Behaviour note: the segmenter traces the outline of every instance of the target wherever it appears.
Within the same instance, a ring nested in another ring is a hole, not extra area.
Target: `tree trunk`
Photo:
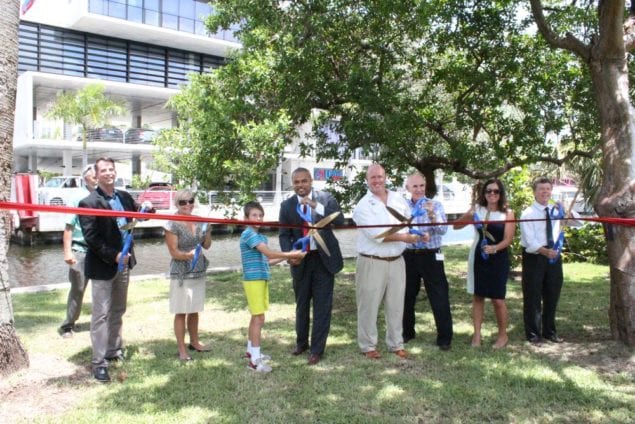
[[[12,170],[12,145],[17,79],[19,2],[14,0],[0,0],[0,32],[3,38],[3,45],[0,51],[0,200],[5,201],[9,199]],[[15,332],[9,282],[7,256],[9,237],[10,216],[7,211],[1,211],[0,216],[0,375],[5,375],[29,365],[28,357]]]
[[[629,96],[628,68],[625,55],[611,60],[591,61],[590,66],[600,115],[604,179],[598,200],[595,206],[599,216],[606,217],[635,218],[635,169],[632,156],[635,133],[635,119]],[[612,336],[629,345],[635,346],[635,246],[632,242],[635,238],[635,227],[610,225],[605,225],[611,282],[609,316]]]
[[[633,49],[634,16],[630,16],[624,25],[625,0],[600,1],[598,5],[598,34],[592,37],[589,44],[582,43],[572,32],[561,37],[556,34],[545,19],[541,0],[530,0],[532,13],[540,32],[552,47],[564,49],[576,54],[588,68],[591,76],[599,116],[601,137],[603,180],[599,196],[594,207],[600,217],[635,218],[635,160],[633,156],[635,141],[635,115],[629,93],[627,49]],[[606,224],[605,229],[610,270],[610,283],[611,287],[609,313],[610,326],[613,337],[631,346],[635,346],[635,242],[635,227]]]

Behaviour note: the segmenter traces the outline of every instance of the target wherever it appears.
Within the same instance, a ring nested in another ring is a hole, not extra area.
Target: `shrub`
[[[572,227],[565,227],[565,245],[563,251],[563,262],[587,262],[597,264],[608,265],[608,256],[604,231],[601,225],[589,223],[578,228]]]

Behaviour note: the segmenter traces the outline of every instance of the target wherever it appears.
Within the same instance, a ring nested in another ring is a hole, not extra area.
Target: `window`
[[[19,30],[19,55],[18,72],[37,71],[102,79],[113,81],[130,82],[147,85],[175,88],[187,81],[187,73],[198,72],[221,66],[224,62],[223,58],[128,41],[25,22],[21,22]]]

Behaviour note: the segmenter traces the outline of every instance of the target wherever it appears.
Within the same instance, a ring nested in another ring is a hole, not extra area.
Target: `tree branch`
[[[574,157],[580,157],[593,158],[593,152],[578,150],[573,150],[560,158],[556,158],[548,156],[544,156],[520,159],[510,161],[495,169],[487,171],[468,168],[465,163],[459,160],[440,156],[429,156],[424,159],[416,160],[411,165],[422,172],[429,169],[443,169],[447,171],[454,171],[475,179],[485,179],[498,177],[513,168],[524,165],[539,162],[551,163],[559,166],[568,161]]]
[[[532,12],[535,21],[541,34],[552,47],[563,49],[578,55],[586,62],[590,61],[591,51],[590,47],[585,44],[570,33],[566,33],[565,38],[557,36],[557,35],[546,21],[543,11],[542,1],[538,0],[530,0]]]

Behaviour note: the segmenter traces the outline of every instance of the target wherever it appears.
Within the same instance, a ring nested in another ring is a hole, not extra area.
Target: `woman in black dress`
[[[458,221],[465,221],[484,222],[475,224],[475,238],[468,261],[468,276],[467,289],[473,296],[472,312],[473,316],[474,333],[472,339],[472,346],[481,346],[481,329],[484,313],[485,298],[490,298],[494,307],[498,328],[498,336],[493,348],[499,349],[505,346],[508,341],[507,330],[507,308],[505,303],[506,287],[510,266],[508,247],[513,240],[516,225],[511,221],[515,218],[513,212],[508,209],[504,187],[501,181],[497,179],[489,179],[480,189],[477,204],[472,206]],[[457,223],[453,228],[460,229],[466,225]]]

